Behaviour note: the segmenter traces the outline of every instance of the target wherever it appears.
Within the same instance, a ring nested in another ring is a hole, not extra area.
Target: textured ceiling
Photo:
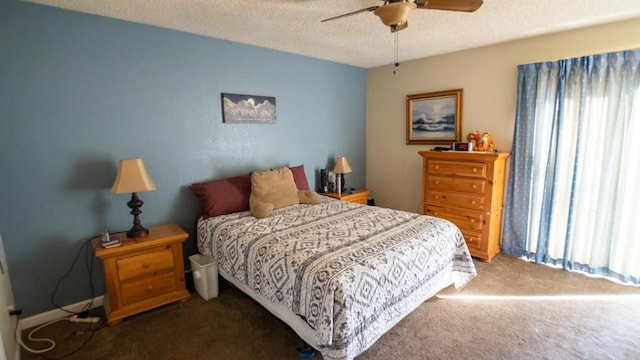
[[[28,0],[35,3],[193,33],[367,68],[394,63],[394,36],[372,12],[321,23],[322,19],[383,3],[376,0],[120,0]],[[409,16],[409,27],[398,33],[398,60],[404,61],[533,36],[626,19],[640,17],[640,0],[484,0],[484,4],[475,13],[466,13],[432,10],[416,10]]]

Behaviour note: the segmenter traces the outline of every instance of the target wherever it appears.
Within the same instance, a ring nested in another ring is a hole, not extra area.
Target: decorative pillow
[[[252,214],[256,217],[266,217],[270,215],[272,210],[300,203],[299,202],[298,195],[298,190],[294,181],[292,171],[286,167],[276,169],[256,172],[251,173],[251,184],[250,207]]]
[[[295,183],[297,187],[297,189],[302,190],[308,190],[310,189],[306,176],[304,169],[304,165],[300,165],[298,166],[288,168],[292,171],[292,172]]]
[[[317,204],[321,203],[321,199],[319,194],[314,191],[308,190],[299,190],[298,193],[299,204]]]
[[[195,183],[188,187],[199,201],[203,214],[210,216],[217,216],[241,211],[250,210],[249,199],[251,192],[251,174],[237,176],[200,183]]]
[[[251,194],[250,199],[250,208],[253,215],[257,218],[264,218],[270,216],[274,209],[273,204],[265,202],[260,200]]]

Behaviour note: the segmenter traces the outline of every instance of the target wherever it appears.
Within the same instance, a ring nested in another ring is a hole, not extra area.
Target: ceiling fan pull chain
[[[395,32],[394,35],[395,35],[394,40],[394,67],[397,68],[399,67],[398,56],[399,41],[398,32]],[[394,75],[396,74],[396,70],[394,69],[393,73]]]

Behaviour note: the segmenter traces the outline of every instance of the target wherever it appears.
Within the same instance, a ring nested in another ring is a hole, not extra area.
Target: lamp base
[[[143,205],[143,201],[138,198],[137,193],[133,192],[132,195],[131,200],[126,204],[132,209],[131,213],[134,217],[133,226],[127,233],[127,238],[138,238],[143,237],[149,234],[149,230],[142,226],[139,217],[141,213],[140,209]]]
[[[127,233],[127,238],[138,238],[147,236],[149,234],[149,230],[140,225],[136,226],[135,224]]]

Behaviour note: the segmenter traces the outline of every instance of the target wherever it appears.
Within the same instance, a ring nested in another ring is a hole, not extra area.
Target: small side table
[[[321,195],[327,196],[344,201],[358,203],[362,204],[367,205],[368,196],[370,195],[371,191],[367,189],[356,189],[354,194],[341,193],[339,196],[337,193],[321,193]]]
[[[178,301],[188,302],[191,295],[186,289],[182,249],[182,242],[188,238],[188,234],[178,226],[174,224],[166,224],[157,226],[149,227],[149,234],[144,237],[134,239],[126,237],[126,232],[111,234],[123,240],[123,245],[111,248],[104,248],[100,246],[101,237],[97,237],[92,240],[94,245],[95,255],[103,260],[106,289],[104,300],[104,308],[109,326],[119,323],[126,317],[167,304]]]

